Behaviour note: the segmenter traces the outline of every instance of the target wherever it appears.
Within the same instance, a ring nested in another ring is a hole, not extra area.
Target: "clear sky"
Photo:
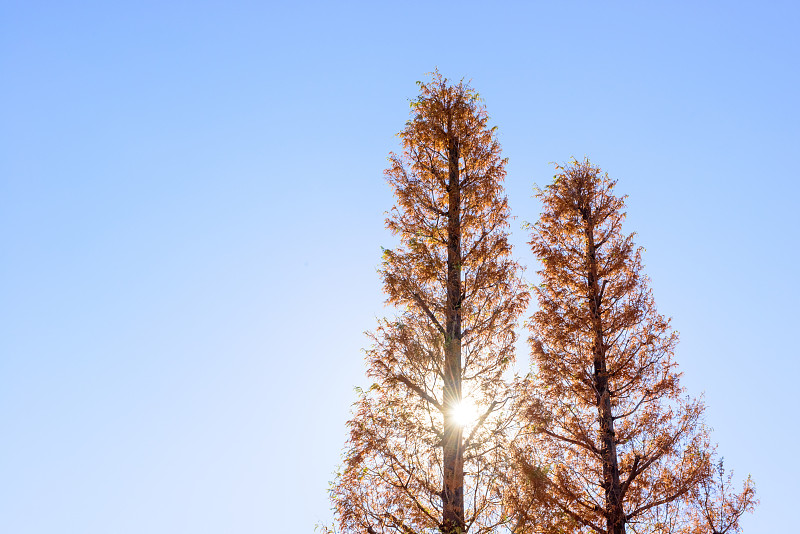
[[[795,531],[800,470],[798,314],[800,157],[800,11],[793,2],[360,2],[48,2],[3,0],[0,11],[0,532],[11,534],[168,534],[312,532],[315,523],[331,519],[326,491],[341,454],[354,385],[365,385],[362,349],[377,317],[386,314],[377,272],[381,248],[394,242],[382,222],[394,199],[381,174],[417,93],[415,82],[437,66],[450,79],[468,78],[483,97],[508,159],[507,190],[514,215],[513,241],[531,279],[537,269],[520,226],[539,215],[531,188],[552,178],[552,163],[586,155],[619,180],[618,191],[629,195],[627,229],[638,233],[657,304],[682,334],[677,356],[689,394],[706,393],[707,419],[728,467],[754,476],[762,506],[744,522],[747,534]],[[523,345],[518,358],[523,369],[529,360]]]

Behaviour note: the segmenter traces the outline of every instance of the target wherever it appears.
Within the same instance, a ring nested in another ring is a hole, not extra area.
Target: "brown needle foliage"
[[[755,497],[755,487],[749,475],[744,481],[741,493],[735,493],[732,477],[732,472],[726,474],[721,458],[715,465],[712,476],[703,480],[700,485],[693,490],[691,505],[689,509],[690,527],[689,534],[717,534],[740,533],[741,529],[739,521],[744,512],[752,512],[759,501]]]
[[[517,443],[520,490],[514,498],[521,531],[624,533],[627,525],[634,532],[653,532],[651,518],[676,500],[689,498],[690,492],[709,477],[711,449],[702,419],[703,402],[687,397],[681,387],[673,353],[678,337],[667,319],[659,314],[642,270],[641,249],[634,245],[633,234],[623,234],[624,198],[613,195],[615,182],[588,161],[573,161],[565,167],[558,166],[554,182],[537,194],[544,207],[529,244],[542,263],[541,285],[534,289],[540,305],[530,324],[534,377],[529,384],[527,418],[534,435]]]
[[[419,83],[420,95],[412,104],[411,118],[402,132],[403,155],[392,154],[386,176],[398,199],[388,218],[387,226],[400,237],[401,245],[384,253],[382,275],[389,303],[401,311],[396,319],[381,321],[367,354],[368,374],[375,382],[357,403],[345,452],[344,467],[331,489],[339,527],[344,532],[372,533],[489,532],[504,522],[497,480],[503,434],[508,421],[502,409],[511,393],[502,376],[513,360],[514,327],[529,298],[520,282],[507,237],[509,210],[502,186],[506,163],[477,93],[463,82],[453,86],[436,71],[429,83]],[[460,422],[457,411],[466,397],[477,407],[474,421]]]
[[[732,473],[726,474],[722,459],[714,463],[709,475],[705,478],[690,491],[686,497],[649,510],[641,520],[631,529],[638,534],[732,534],[741,532],[740,519],[744,513],[753,511],[758,502],[755,496],[755,487],[749,475],[744,481],[741,492],[736,492],[732,479]]]

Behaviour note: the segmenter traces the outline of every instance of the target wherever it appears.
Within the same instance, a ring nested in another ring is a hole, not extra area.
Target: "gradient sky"
[[[354,386],[366,384],[362,350],[376,318],[387,313],[377,273],[381,248],[395,242],[382,223],[394,200],[382,174],[417,91],[415,83],[436,67],[452,79],[468,78],[483,97],[509,161],[507,183],[516,251],[532,280],[538,267],[526,246],[522,222],[537,220],[539,205],[531,197],[533,183],[546,184],[553,174],[552,163],[586,155],[619,181],[617,192],[629,195],[627,230],[637,232],[658,307],[682,334],[676,357],[691,395],[706,394],[707,420],[729,469],[754,476],[762,506],[744,521],[746,534],[792,532],[800,471],[798,311],[800,147],[800,11],[794,2],[525,2],[312,3],[228,2],[4,2],[0,4],[0,532],[11,534],[171,534],[308,532],[331,517],[326,491],[340,458]],[[520,346],[519,367],[527,367],[527,348]]]

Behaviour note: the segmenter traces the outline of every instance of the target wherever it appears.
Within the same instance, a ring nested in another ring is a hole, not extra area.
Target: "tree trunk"
[[[449,132],[448,232],[447,291],[446,297],[444,385],[443,397],[445,409],[444,419],[443,462],[443,488],[442,492],[443,514],[441,529],[443,534],[454,534],[466,532],[465,521],[463,487],[464,483],[462,437],[462,430],[452,411],[461,401],[461,236],[460,203],[459,150],[457,139]]]
[[[603,471],[603,487],[605,491],[605,512],[607,523],[607,534],[625,534],[625,516],[622,504],[622,496],[614,428],[614,421],[611,404],[605,347],[603,336],[603,326],[601,314],[602,296],[598,278],[596,250],[594,239],[594,221],[588,205],[583,214],[585,226],[586,244],[586,257],[589,270],[587,279],[589,304],[594,335],[593,348],[594,382],[600,429],[601,452]]]

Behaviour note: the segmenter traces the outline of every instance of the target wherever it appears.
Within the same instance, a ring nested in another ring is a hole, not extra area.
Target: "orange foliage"
[[[690,534],[718,534],[737,533],[741,532],[739,520],[744,513],[753,511],[758,502],[755,496],[755,488],[750,476],[744,481],[741,493],[735,493],[732,481],[732,472],[726,475],[722,460],[716,463],[711,477],[703,480],[701,484],[693,490],[692,495],[691,506],[688,510],[690,525]]]
[[[392,154],[386,176],[398,199],[386,224],[401,239],[401,246],[385,252],[381,271],[388,300],[400,310],[398,318],[381,321],[367,354],[368,374],[375,384],[359,398],[353,418],[349,421],[350,437],[346,447],[344,468],[332,487],[332,499],[341,531],[357,533],[487,532],[504,522],[497,469],[502,462],[502,440],[510,418],[503,409],[511,393],[502,376],[514,358],[514,327],[529,298],[520,282],[507,237],[509,210],[502,186],[506,164],[477,94],[466,84],[451,85],[436,71],[429,83],[420,83],[420,95],[412,104],[411,118],[402,132],[403,155]],[[455,411],[466,396],[477,406],[478,418],[463,426]]]
[[[678,339],[668,320],[659,314],[642,270],[641,249],[634,246],[633,235],[622,232],[624,198],[613,195],[615,182],[587,160],[559,167],[553,182],[537,194],[544,206],[540,221],[535,225],[530,245],[542,263],[541,284],[535,290],[540,305],[530,324],[533,372],[526,398],[526,413],[530,430],[535,433],[517,444],[520,491],[511,496],[522,531],[590,532],[620,534],[628,527],[635,532],[653,532],[653,514],[664,514],[670,503],[685,500],[710,474],[711,447],[702,421],[703,403],[685,396],[672,355]]]
[[[477,93],[463,82],[453,86],[436,71],[412,104],[411,118],[402,132],[403,155],[391,154],[386,176],[397,198],[385,224],[400,238],[400,246],[384,253],[381,273],[388,302],[400,310],[397,318],[380,321],[365,357],[373,384],[357,401],[345,450],[344,466],[330,490],[340,531],[350,533],[382,534],[463,533],[582,533],[719,534],[740,532],[739,517],[757,504],[749,477],[740,493],[735,493],[719,462],[714,470],[714,451],[702,420],[704,404],[685,395],[673,355],[678,339],[668,319],[659,314],[642,268],[641,250],[622,229],[625,199],[614,195],[615,183],[587,160],[558,167],[554,182],[537,194],[545,207],[529,244],[542,263],[540,286],[534,288],[540,306],[530,322],[533,371],[528,379],[509,384],[503,378],[514,359],[515,326],[528,301],[507,237],[509,210],[502,186],[506,163]],[[470,421],[467,404],[476,408]]]

